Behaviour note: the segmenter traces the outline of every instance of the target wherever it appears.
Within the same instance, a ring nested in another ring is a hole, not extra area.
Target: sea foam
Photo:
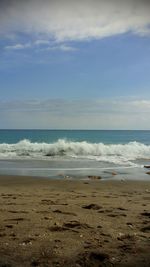
[[[126,144],[115,144],[93,143],[89,143],[85,141],[80,142],[76,142],[60,139],[56,142],[52,143],[42,143],[32,142],[28,140],[23,140],[15,144],[5,144],[7,143],[0,144],[0,159],[19,159],[23,158],[42,159],[57,157],[65,157],[86,159],[109,162],[120,164],[132,164],[131,160],[132,161],[139,159],[150,159],[150,145],[146,145],[141,143],[136,142],[130,142]]]

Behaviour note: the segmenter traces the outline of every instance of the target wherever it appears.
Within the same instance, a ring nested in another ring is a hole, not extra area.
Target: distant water
[[[125,169],[129,177],[131,173],[144,174],[141,170],[144,164],[150,164],[150,131],[117,131],[113,130],[109,131],[105,130],[0,130],[0,174],[15,174],[47,176],[59,176],[60,172],[63,175],[79,175],[83,176],[103,173],[104,178],[111,175],[106,175],[113,170],[119,170],[120,174]]]
[[[150,131],[137,131],[129,130],[131,131],[125,130],[0,130],[0,144],[5,143],[11,144],[19,142],[25,139],[29,140],[32,142],[36,142],[41,143],[39,142],[51,143],[55,142],[60,139],[65,139],[69,141],[76,141],[80,142],[85,141],[91,143],[117,144],[126,144],[130,142],[134,142],[134,141],[145,144],[146,145],[150,145]]]

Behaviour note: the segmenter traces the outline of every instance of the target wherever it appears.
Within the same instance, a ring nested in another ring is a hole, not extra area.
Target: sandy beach
[[[73,267],[128,266],[150,267],[150,183],[139,181],[115,181],[57,180],[53,180],[42,178],[0,176],[0,266],[10,267],[39,266],[47,267],[54,266]]]

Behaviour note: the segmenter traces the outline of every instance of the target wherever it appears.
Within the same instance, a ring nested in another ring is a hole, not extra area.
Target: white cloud
[[[20,50],[28,48],[32,47],[31,46],[30,44],[15,44],[13,45],[5,46],[5,49],[8,50]]]
[[[34,43],[34,45],[40,46],[41,45],[49,45],[51,43],[47,40],[43,40],[39,39],[40,40],[36,40]]]
[[[129,31],[139,35],[150,35],[150,1],[146,0],[128,0],[124,1],[118,0],[53,0],[29,0],[25,1],[15,0],[2,0],[0,4],[0,30],[1,34],[21,32],[28,34],[34,34],[42,39],[43,36],[49,39],[53,38],[59,42],[71,40],[80,40],[96,38],[97,39],[118,34],[125,33]]]
[[[58,50],[66,52],[72,51],[72,52],[77,50],[77,49],[71,46],[63,44],[59,45],[58,45],[47,47],[44,49],[41,50],[51,51],[54,50]]]
[[[9,45],[4,47],[5,50],[21,50],[29,48],[34,48],[34,50],[37,46],[40,47],[42,46],[42,48],[40,48],[37,50],[35,51],[53,51],[58,50],[66,52],[68,52],[73,51],[71,52],[78,50],[72,46],[67,45],[65,44],[61,44],[50,46],[50,42],[45,40],[37,40],[37,41],[30,43],[21,44],[19,43],[11,45]],[[44,44],[44,48],[43,46]]]
[[[150,100],[136,100],[132,102],[133,107],[135,107],[139,109],[150,111]]]
[[[39,100],[22,101],[0,102],[0,115],[1,127],[10,128],[60,128],[77,129],[81,128],[90,129],[150,129],[150,100],[126,99],[121,99],[110,99],[108,100],[104,99],[82,100],[74,100],[52,99],[43,101]]]
[[[0,110],[15,110],[38,111],[42,111],[59,112],[62,114],[67,113],[69,112],[70,114],[77,113],[87,114],[92,113],[92,114],[101,113],[126,113],[124,114],[135,112],[137,113],[141,112],[140,113],[150,112],[150,100],[140,99],[142,100],[129,98],[130,99],[122,98],[112,98],[108,99],[97,99],[75,100],[55,99],[41,100],[37,99],[22,101],[20,100],[16,101],[4,102],[0,101]]]
[[[58,49],[59,49],[63,51],[67,51],[65,52],[70,51],[76,51],[77,49],[73,47],[68,45],[63,44],[59,46],[58,45]]]
[[[75,47],[64,44],[58,44],[52,45],[52,43],[50,47],[50,42],[45,40],[36,40],[36,41],[28,43],[23,44],[17,43],[12,45],[8,45],[3,48],[6,50],[21,50],[25,49],[32,48],[36,49],[36,51],[53,51],[58,50],[66,52],[72,52],[78,50]],[[36,48],[39,47],[38,49]]]

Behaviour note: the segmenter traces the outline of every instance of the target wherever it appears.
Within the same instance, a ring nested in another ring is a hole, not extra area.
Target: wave
[[[132,161],[139,159],[150,159],[150,145],[146,145],[135,141],[134,142],[130,142],[126,144],[109,144],[109,145],[102,143],[89,143],[85,141],[80,142],[76,142],[68,141],[60,138],[57,142],[53,143],[39,143],[35,142],[33,143],[28,140],[23,140],[15,144],[5,144],[7,143],[0,144],[0,159],[15,159],[28,158],[39,159],[53,157],[64,157],[85,159],[101,161],[109,162],[127,165],[130,161],[130,165],[132,164],[131,160]]]

